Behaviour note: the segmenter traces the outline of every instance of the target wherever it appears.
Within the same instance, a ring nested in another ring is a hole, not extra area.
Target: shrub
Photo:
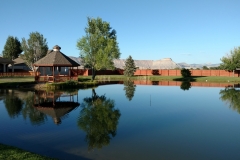
[[[188,69],[183,68],[181,71],[181,75],[185,78],[187,77],[191,77],[191,71]]]

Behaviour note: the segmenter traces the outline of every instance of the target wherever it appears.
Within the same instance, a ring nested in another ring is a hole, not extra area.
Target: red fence
[[[135,70],[137,71],[133,74],[135,75],[140,76],[154,75],[169,76],[181,76],[181,70]],[[223,70],[190,70],[192,74],[192,76],[226,76],[230,77],[233,76],[233,72],[231,72]],[[96,74],[99,75],[123,75],[123,70],[103,70],[99,71],[96,71]],[[92,74],[91,70],[87,70],[86,68],[85,70],[81,69],[83,70],[78,70],[78,74],[79,75],[87,76]],[[239,77],[240,73],[240,71],[236,70],[234,74],[234,77]],[[77,70],[73,70],[76,71],[77,71]]]
[[[136,73],[135,71],[134,75],[139,76],[155,75],[166,76],[181,76],[181,70],[151,70],[147,69],[145,70],[136,70]],[[192,74],[192,76],[226,76],[231,77],[233,76],[233,72],[231,72],[223,70],[190,70]],[[10,72],[0,73],[0,76],[34,76],[34,72],[30,71],[28,72]],[[123,70],[99,70],[101,71],[96,71],[96,74],[99,75],[123,75]],[[77,73],[77,75],[81,75],[86,76],[92,75],[92,71],[91,70],[83,69],[72,69],[72,72]],[[240,75],[240,70],[236,70],[234,74],[234,77],[239,77]]]

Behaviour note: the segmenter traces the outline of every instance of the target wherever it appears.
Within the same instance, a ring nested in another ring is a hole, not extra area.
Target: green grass
[[[3,160],[54,160],[51,158],[45,157],[37,154],[26,151],[23,150],[18,148],[6,145],[0,144],[0,159]]]
[[[240,77],[227,77],[209,76],[193,76],[188,78],[184,78],[181,76],[140,76],[126,77],[122,75],[107,75],[103,76],[103,75],[98,76],[97,74],[96,79],[96,80],[103,81],[121,81],[129,79],[134,80],[142,80],[159,81],[188,81],[205,82],[206,80],[209,82],[228,82],[240,83]],[[85,77],[87,76],[79,76],[79,79],[83,78],[91,80],[91,76]]]
[[[34,80],[35,82],[34,77],[0,77],[0,84],[3,83],[10,83],[25,82],[34,82]]]
[[[181,76],[140,76],[126,77],[123,75],[97,75],[94,81],[91,81],[91,76],[79,76],[78,78],[78,82],[80,82],[76,85],[72,85],[65,82],[55,83],[51,84],[46,83],[48,87],[58,89],[62,89],[70,87],[75,88],[84,88],[93,87],[97,86],[99,81],[101,82],[108,81],[106,82],[114,81],[135,80],[140,80],[161,81],[177,81],[206,82],[215,82],[222,83],[226,82],[233,83],[240,83],[240,77],[228,77],[208,76],[193,76],[188,78],[184,78]],[[32,84],[36,84],[34,81],[34,77],[0,77],[0,88],[21,88],[19,87],[24,86],[28,85],[31,86]]]

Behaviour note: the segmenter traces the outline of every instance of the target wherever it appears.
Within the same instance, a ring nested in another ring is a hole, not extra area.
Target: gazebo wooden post
[[[69,81],[71,78],[71,73],[70,75],[71,69],[71,67],[69,67]]]
[[[53,73],[52,76],[53,74],[53,82],[55,82],[55,78],[54,71],[54,65],[53,67],[53,71],[52,69]]]

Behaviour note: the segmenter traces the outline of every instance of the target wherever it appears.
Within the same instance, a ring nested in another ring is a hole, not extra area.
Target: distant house
[[[11,60],[6,58],[0,57],[0,73],[8,72],[8,65],[11,64],[12,66],[14,66],[14,62]],[[14,67],[13,67],[12,68],[12,72],[14,72]]]
[[[31,70],[22,58],[19,57],[13,60],[14,62],[14,71],[17,72],[31,71]],[[10,63],[9,68],[10,69],[12,69],[12,65]]]

